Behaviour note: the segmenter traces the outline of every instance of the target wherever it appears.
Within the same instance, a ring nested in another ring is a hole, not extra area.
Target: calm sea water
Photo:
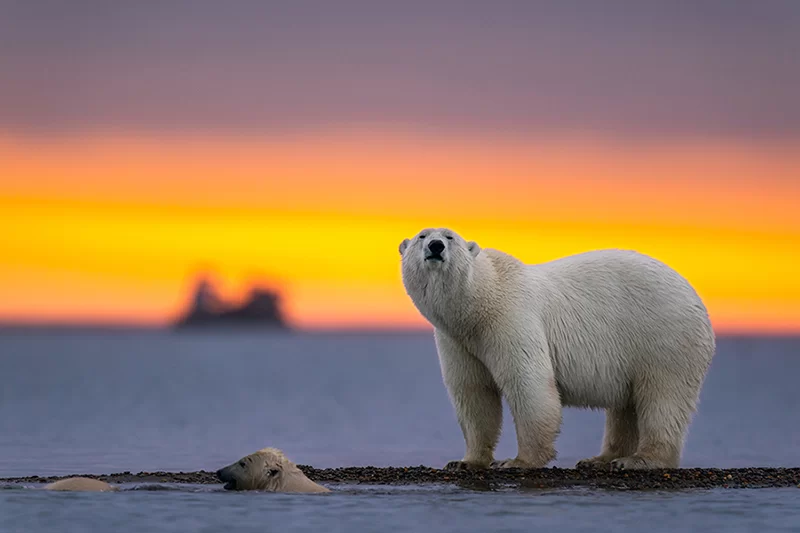
[[[431,335],[324,334],[304,335],[30,332],[4,332],[0,334],[0,477],[154,470],[214,470],[266,445],[282,448],[297,463],[323,467],[358,465],[394,466],[425,465],[440,467],[463,454],[463,441],[443,385]],[[0,531],[213,531],[218,529],[316,531],[525,531],[556,529],[560,531],[669,531],[688,529],[719,531],[800,531],[800,489],[728,490],[642,493],[577,490],[534,491],[513,489],[484,492],[449,486],[401,487],[337,486],[331,495],[227,493],[218,486],[157,486],[132,484],[113,494],[48,493],[31,486],[0,489]],[[690,430],[682,467],[800,466],[800,339],[722,339],[702,395],[700,410]],[[603,413],[568,409],[557,445],[560,458],[553,465],[567,467],[599,450],[603,427]],[[497,457],[515,455],[513,426],[508,409]]]

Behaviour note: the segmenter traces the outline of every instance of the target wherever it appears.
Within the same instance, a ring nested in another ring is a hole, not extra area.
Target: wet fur
[[[239,460],[217,471],[217,477],[224,483],[227,490],[251,490],[275,492],[289,492],[312,493],[330,492],[330,490],[312,481],[292,462],[285,455],[281,450],[274,448],[264,448]]]
[[[61,491],[85,491],[98,492],[115,491],[118,489],[103,481],[91,478],[81,477],[72,477],[55,481],[49,484],[45,485],[44,490]]]

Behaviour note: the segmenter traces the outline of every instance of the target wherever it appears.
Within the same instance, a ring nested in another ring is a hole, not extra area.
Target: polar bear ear
[[[480,246],[475,242],[470,240],[467,244],[467,246],[468,250],[472,256],[473,257],[477,257],[481,250]]]
[[[400,243],[399,247],[399,251],[400,255],[403,255],[410,242],[407,238]]]

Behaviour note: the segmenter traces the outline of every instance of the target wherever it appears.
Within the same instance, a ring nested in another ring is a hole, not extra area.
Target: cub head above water
[[[327,488],[317,484],[306,477],[304,473],[277,448],[265,448],[242,458],[216,472],[218,479],[223,482],[225,490],[234,490],[238,491],[255,490],[273,492],[330,492]]]

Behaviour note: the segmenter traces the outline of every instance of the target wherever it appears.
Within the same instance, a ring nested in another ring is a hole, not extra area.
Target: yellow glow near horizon
[[[425,325],[402,290],[397,244],[425,226],[449,226],[486,247],[500,248],[530,263],[604,247],[633,248],[665,261],[685,275],[705,298],[718,331],[800,331],[800,182],[800,150],[705,144],[625,146],[584,142],[521,142],[390,136],[299,137],[268,141],[233,139],[85,139],[55,142],[0,142],[0,282],[0,319],[132,321],[163,324],[183,306],[189,279],[198,269],[211,268],[224,283],[224,294],[233,295],[250,279],[266,278],[285,291],[288,316],[299,327],[388,327]]]

